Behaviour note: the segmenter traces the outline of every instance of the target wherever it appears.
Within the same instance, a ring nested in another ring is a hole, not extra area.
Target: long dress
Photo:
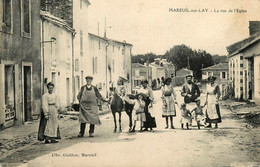
[[[174,99],[176,96],[175,92],[172,85],[164,85],[166,86],[162,86],[162,90],[163,104],[164,102],[163,108],[163,112],[162,116],[164,117],[169,116],[176,116],[175,102]]]
[[[147,86],[148,87],[144,88],[142,87],[138,92],[138,93],[142,93],[146,95],[147,96],[143,99],[145,103],[145,105],[144,110],[146,118],[146,122],[144,123],[144,127],[147,128],[151,128],[152,118],[150,113],[149,112],[149,106],[150,102],[154,100],[154,98],[153,93],[151,88]]]
[[[39,130],[38,137],[39,140],[43,140],[45,138],[51,138],[58,139],[60,138],[58,120],[58,115],[59,103],[57,95],[53,93],[52,94],[46,93],[45,93],[42,98],[42,112]],[[49,119],[47,121],[44,117],[44,115],[48,115],[49,117]],[[43,136],[44,134],[44,138]]]
[[[221,117],[219,106],[218,100],[220,95],[220,89],[218,85],[214,84],[213,85],[209,84],[208,84],[206,88],[206,95],[208,100],[206,112],[206,122],[209,123],[218,123],[222,122]]]
[[[100,125],[101,123],[98,112],[99,110],[97,102],[97,99],[104,101],[104,100],[98,91],[96,87],[92,86],[89,88],[88,89],[86,85],[82,87],[81,90],[78,95],[78,99],[80,103],[79,119],[80,123],[86,123]]]

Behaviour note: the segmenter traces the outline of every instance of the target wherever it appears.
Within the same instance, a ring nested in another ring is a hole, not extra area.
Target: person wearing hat
[[[150,113],[149,112],[149,105],[154,99],[153,93],[152,89],[148,86],[148,82],[149,81],[145,80],[140,84],[142,84],[142,88],[137,92],[139,93],[143,93],[145,96],[143,100],[145,101],[145,106],[144,110],[146,118],[146,122],[144,124],[144,129],[145,127],[144,131],[148,131],[148,128],[150,128],[150,131],[153,132],[152,126],[151,124],[152,118]]]
[[[84,136],[86,123],[89,124],[90,124],[89,133],[89,137],[93,137],[95,125],[99,125],[101,124],[98,113],[99,109],[97,102],[97,98],[98,99],[104,102],[107,102],[101,95],[96,87],[92,85],[93,76],[86,76],[85,78],[87,84],[81,87],[80,91],[78,94],[77,98],[79,102],[80,106],[79,112],[80,130],[78,137],[82,137]]]
[[[42,141],[44,139],[46,144],[51,142],[52,143],[57,143],[58,141],[54,139],[60,139],[59,129],[58,120],[58,111],[60,106],[59,104],[59,100],[56,94],[54,92],[53,94],[54,84],[51,82],[50,81],[47,85],[48,92],[43,95],[42,98],[42,110],[41,117],[38,134],[38,140]]]
[[[194,83],[192,81],[193,76],[189,74],[189,75],[186,76],[186,82],[187,83],[183,84],[181,91],[181,96],[184,97],[184,102],[186,105],[187,109],[191,111],[192,110],[196,107],[196,102],[195,100],[199,97],[201,93],[199,87]]]
[[[168,127],[168,117],[170,117],[171,127],[171,129],[175,129],[175,127],[173,125],[173,117],[177,116],[176,115],[175,103],[176,101],[176,94],[172,85],[171,84],[171,77],[170,79],[169,77],[165,79],[165,82],[161,89],[162,90],[162,94],[163,106],[163,110],[162,117],[165,117],[166,123],[166,130]]]
[[[214,123],[215,123],[215,128],[218,128],[218,123],[220,123],[222,122],[221,117],[219,105],[219,100],[221,93],[220,94],[220,89],[219,85],[215,83],[216,77],[212,76],[211,75],[208,79],[209,83],[206,87],[206,100],[207,104],[206,113],[206,123],[208,123],[208,126],[205,127],[211,127],[211,124]]]

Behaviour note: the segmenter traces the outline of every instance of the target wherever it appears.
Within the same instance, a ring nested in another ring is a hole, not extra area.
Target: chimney
[[[249,32],[250,36],[254,35],[255,34],[260,33],[260,21],[249,21]]]

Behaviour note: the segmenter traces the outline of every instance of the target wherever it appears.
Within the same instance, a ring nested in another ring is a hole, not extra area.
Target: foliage
[[[153,53],[142,54],[138,54],[138,55],[132,57],[132,62],[135,63],[139,63],[143,64],[148,61],[149,62],[153,62],[155,58],[159,57],[163,59],[167,59],[167,61],[172,62],[175,66],[177,71],[183,68],[187,68],[193,71],[194,76],[196,80],[201,80],[202,76],[202,72],[201,69],[204,68],[208,67],[212,65],[224,62],[227,62],[227,56],[212,55],[204,50],[195,50],[183,44],[181,45],[176,45],[171,48],[163,55],[157,55]],[[188,62],[189,59],[189,64]]]
[[[50,12],[53,15],[64,20],[65,20],[71,27],[73,22],[72,15],[73,15],[72,10],[72,0],[41,0],[41,10]]]
[[[149,63],[154,62],[154,59],[159,56],[155,55],[157,54],[152,53],[148,53],[143,55],[142,54],[138,54],[138,55],[132,57],[132,63],[138,63],[143,64],[147,62],[148,61]]]
[[[213,55],[212,58],[214,62],[214,64],[224,63],[228,62],[228,60],[227,56],[225,56]]]

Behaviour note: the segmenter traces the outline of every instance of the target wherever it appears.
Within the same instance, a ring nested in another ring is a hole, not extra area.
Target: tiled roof
[[[111,39],[102,37],[91,33],[89,33],[90,36],[98,38],[102,40],[104,40],[108,42],[109,41],[110,41],[121,44],[126,45],[134,46],[132,44],[128,43],[127,44],[124,40],[123,42]]]
[[[132,68],[146,68],[148,67],[139,63],[132,63]]]
[[[213,70],[217,70],[221,69],[225,70],[226,69],[227,71],[228,67],[228,63],[219,63],[221,64],[217,64],[206,68],[201,69],[202,71]]]
[[[64,28],[73,33],[75,33],[75,29],[69,26],[69,24],[64,20],[54,16],[50,13],[45,11],[40,11],[40,16],[41,14],[42,19],[48,20],[49,22],[53,22],[52,23]]]
[[[253,35],[241,41],[235,43],[231,45],[226,48],[229,54],[229,56],[232,56],[238,53],[252,44],[256,42],[260,39],[260,34],[255,34],[257,35]]]

